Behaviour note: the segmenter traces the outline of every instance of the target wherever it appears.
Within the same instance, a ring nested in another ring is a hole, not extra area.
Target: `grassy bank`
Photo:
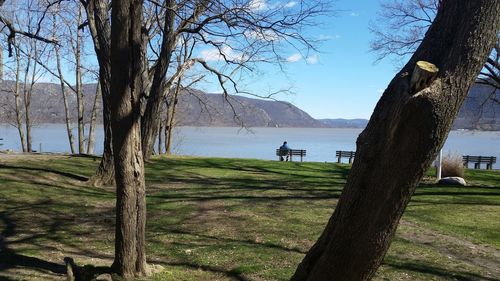
[[[163,265],[165,270],[147,280],[287,280],[307,251],[319,236],[334,208],[349,170],[349,166],[329,163],[287,163],[272,161],[207,158],[176,158],[169,160],[156,160],[147,165],[148,202],[147,245],[149,262]],[[84,179],[93,174],[98,162],[91,158],[60,156],[0,157],[0,224],[3,240],[0,244],[0,280],[64,280],[63,257],[71,256],[80,264],[108,265],[112,262],[114,241],[114,189],[88,187]],[[424,182],[418,189],[406,211],[388,254],[376,277],[377,280],[498,280],[500,255],[500,172],[467,170],[466,175],[469,187],[438,187]]]

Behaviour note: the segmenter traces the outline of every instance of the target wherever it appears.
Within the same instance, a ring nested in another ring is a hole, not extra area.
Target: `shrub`
[[[464,167],[461,155],[453,154],[446,154],[442,159],[441,177],[464,177]]]

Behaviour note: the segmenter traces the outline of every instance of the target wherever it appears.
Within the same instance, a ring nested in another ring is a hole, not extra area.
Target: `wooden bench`
[[[287,154],[290,158],[289,159],[291,162],[293,158],[293,156],[300,156],[301,163],[302,161],[303,163],[303,159],[306,155],[306,150],[300,149],[296,149],[282,150],[278,148],[277,150],[276,148],[276,156],[280,157],[283,156],[287,156]],[[289,151],[288,152],[288,153],[285,152]]]
[[[492,156],[475,156],[465,155],[467,156],[463,156],[463,162],[465,167],[468,168],[468,166],[469,162],[474,164],[474,169],[480,169],[481,162],[482,163],[486,163],[486,169],[492,169],[492,165],[497,162],[496,161],[496,157]]]
[[[349,164],[351,164],[352,163],[355,156],[355,151],[336,151],[337,163],[342,163],[341,160],[343,158],[349,158]]]

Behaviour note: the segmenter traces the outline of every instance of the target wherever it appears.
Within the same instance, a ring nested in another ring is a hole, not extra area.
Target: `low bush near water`
[[[442,162],[442,177],[464,177],[464,167],[461,155],[453,154],[448,154],[443,157]]]

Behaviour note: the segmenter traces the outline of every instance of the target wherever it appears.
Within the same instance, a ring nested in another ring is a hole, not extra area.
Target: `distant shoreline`
[[[266,126],[249,126],[245,127],[241,126],[230,126],[218,125],[214,126],[192,125],[184,125],[180,126],[176,126],[176,128],[239,128],[243,129],[248,128],[248,129],[257,128],[290,129],[363,129],[366,127],[356,127],[340,126],[336,127],[334,126],[316,127],[284,126],[280,127]],[[500,130],[475,129],[455,128],[450,130],[453,131],[476,132],[500,132]],[[61,121],[56,123],[45,123],[33,124],[33,128],[39,128],[43,126],[52,125],[67,125]],[[0,126],[5,127],[5,126],[16,127],[8,123],[0,123]],[[74,122],[73,125],[73,129],[76,129]],[[102,123],[97,123],[97,125],[102,126]],[[88,125],[85,126],[88,127]]]

